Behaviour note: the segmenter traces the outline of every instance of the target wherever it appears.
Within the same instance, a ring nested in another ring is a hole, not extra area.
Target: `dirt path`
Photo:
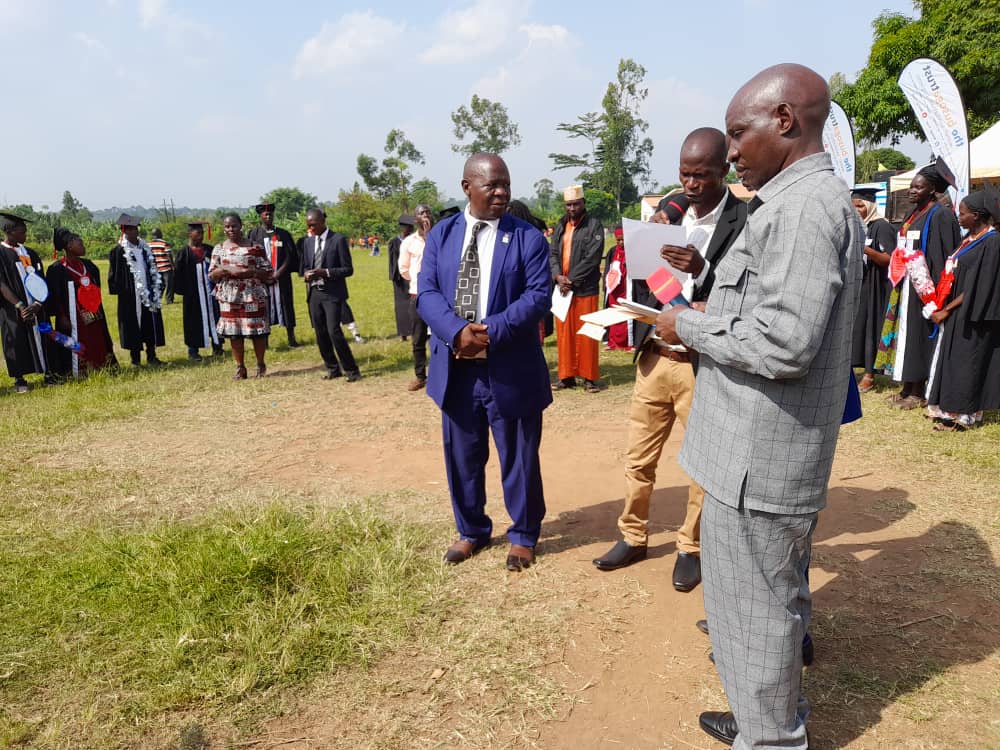
[[[558,602],[574,601],[578,605],[565,622],[560,651],[538,673],[561,684],[566,698],[546,722],[534,721],[506,740],[499,733],[488,746],[527,746],[573,750],[584,748],[717,748],[696,726],[699,711],[725,708],[724,695],[708,659],[709,642],[693,625],[704,614],[700,588],[683,595],[670,586],[676,530],[683,518],[687,479],[675,461],[683,430],[672,434],[661,462],[652,512],[649,560],[624,570],[601,574],[590,563],[617,539],[616,519],[621,508],[628,391],[623,388],[597,396],[565,395],[547,412],[542,458],[548,508],[535,575],[543,578]],[[955,542],[982,563],[992,586],[998,585],[992,550],[970,526],[942,524],[934,513],[918,507],[934,490],[897,474],[890,484],[884,467],[843,450],[835,465],[829,505],[817,530],[813,585],[816,603],[817,677],[806,677],[816,708],[811,725],[815,747],[897,748],[901,734],[911,739],[910,747],[1000,747],[997,724],[984,731],[998,741],[955,738],[948,728],[949,718],[961,722],[963,707],[989,693],[998,673],[997,602],[983,599],[982,592],[956,587],[951,569],[926,577],[926,566]],[[366,405],[356,417],[360,429],[408,409],[409,419],[370,440],[339,446],[333,461],[341,474],[355,478],[369,490],[403,491],[421,488],[436,495],[447,510],[447,495],[434,409],[428,402],[392,396]],[[343,718],[323,718],[324,712],[338,713],[335,699],[272,724],[269,736],[309,738],[287,748],[347,747]],[[460,739],[450,732],[449,716],[460,704],[440,712],[438,733],[419,746],[447,746]],[[962,649],[941,648],[929,655],[926,645],[958,635],[969,640]],[[488,475],[489,498],[500,498],[499,478],[493,465]],[[500,501],[490,500],[497,530],[507,522]],[[874,668],[849,662],[860,655],[885,662]],[[448,674],[446,689],[462,692],[461,675]],[[937,721],[922,735],[917,723],[930,714]],[[956,680],[966,686],[964,699],[949,693]],[[366,747],[397,747],[375,735]],[[500,564],[502,552],[472,565]],[[410,418],[426,425],[415,437]]]
[[[670,586],[676,530],[683,518],[687,479],[674,460],[683,434],[678,425],[665,450],[653,499],[649,560],[624,570],[602,574],[589,562],[617,540],[616,518],[621,509],[629,388],[622,385],[598,395],[561,394],[546,414],[542,461],[548,507],[537,565],[521,576],[504,572],[502,544],[448,573],[499,649],[495,664],[479,662],[474,623],[450,632],[435,653],[402,652],[386,656],[367,676],[338,675],[307,693],[245,746],[297,750],[327,748],[533,747],[575,750],[594,748],[718,748],[696,726],[699,711],[725,708],[725,699],[707,655],[710,647],[693,623],[704,615],[700,588],[684,595]],[[1000,748],[996,687],[1000,682],[1000,583],[995,489],[961,476],[962,492],[954,494],[955,478],[940,470],[913,472],[888,454],[866,455],[847,428],[842,436],[827,508],[816,531],[812,575],[817,664],[806,673],[806,688],[815,709],[809,726],[815,748]],[[336,502],[341,496],[384,496],[387,503],[412,503],[414,513],[446,524],[450,516],[436,409],[425,395],[405,392],[405,374],[366,379],[351,388],[328,387],[320,400],[315,373],[290,373],[237,393],[222,388],[183,411],[96,433],[85,456],[55,450],[46,461],[118,469],[129,464],[131,451],[160,450],[163,474],[212,472],[235,461],[271,469],[253,472],[257,496],[272,488],[302,493],[309,501]],[[488,470],[489,504],[498,535],[506,524],[495,461]],[[165,481],[163,495],[141,498],[183,514],[184,488]],[[219,398],[229,422],[256,426],[218,439],[219,422],[206,400]],[[536,622],[544,652],[521,654],[520,634],[531,634]],[[522,671],[521,694],[505,693],[504,668]],[[190,451],[196,445],[215,445],[212,451]],[[113,501],[127,511],[131,497]],[[536,675],[539,695],[529,689]]]

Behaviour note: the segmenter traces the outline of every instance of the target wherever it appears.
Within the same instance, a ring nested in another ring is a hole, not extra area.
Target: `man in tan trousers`
[[[627,566],[646,557],[650,498],[655,484],[656,467],[676,419],[686,426],[694,392],[695,374],[691,353],[682,346],[670,346],[655,336],[652,327],[636,323],[636,377],[631,408],[626,469],[626,500],[618,525],[623,537],[608,553],[592,562],[598,569],[608,571]],[[713,270],[741,231],[746,219],[746,206],[728,191],[724,179],[729,170],[724,133],[712,128],[700,128],[687,135],[680,152],[680,178],[685,194],[664,198],[653,220],[685,226],[693,243],[683,247],[665,246],[660,253],[673,267],[690,274],[684,295],[695,303],[706,301],[714,281]],[[704,491],[693,481],[689,487],[686,517],[677,533],[677,558],[671,580],[678,591],[689,591],[700,583],[700,519]],[[660,307],[651,293],[646,300],[638,301]]]

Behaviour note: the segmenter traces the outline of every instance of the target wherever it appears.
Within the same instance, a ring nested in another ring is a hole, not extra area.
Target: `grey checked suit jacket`
[[[834,175],[829,155],[822,153],[800,159],[771,179],[751,202],[745,228],[717,268],[715,285],[704,315],[687,310],[677,318],[677,335],[702,356],[694,398],[679,461],[688,474],[709,493],[727,505],[772,513],[806,514],[823,508],[850,376],[851,333],[860,290],[864,229],[843,182]]]

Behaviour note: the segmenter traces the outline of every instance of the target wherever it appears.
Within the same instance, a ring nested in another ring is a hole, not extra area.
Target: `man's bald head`
[[[469,200],[469,212],[475,219],[492,220],[500,218],[505,212],[510,199],[510,175],[506,164],[498,155],[487,153],[476,153],[467,160],[463,171],[462,188]]]
[[[479,152],[469,157],[464,165],[463,174],[463,179],[469,179],[471,175],[480,174],[486,169],[500,167],[504,170],[507,170],[507,166],[503,160],[499,155],[485,152]]]
[[[824,79],[811,69],[797,64],[780,64],[761,71],[739,89],[727,108],[726,124],[731,146],[728,156],[747,186],[758,189],[778,173],[796,161],[810,154],[822,152],[822,132],[830,107],[829,89]]]
[[[703,127],[694,130],[688,134],[682,144],[680,152],[680,160],[688,159],[699,159],[706,158],[710,161],[723,167],[728,173],[729,167],[727,157],[727,145],[725,133],[715,128],[709,127]]]
[[[726,136],[720,131],[710,127],[702,127],[695,130],[688,134],[681,147],[679,161],[679,176],[685,195],[699,219],[714,210],[726,196],[725,177],[729,171]]]

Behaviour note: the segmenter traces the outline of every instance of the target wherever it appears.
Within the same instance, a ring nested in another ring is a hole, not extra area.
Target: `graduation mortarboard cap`
[[[401,214],[398,220],[398,224],[412,227],[415,226],[415,217],[411,215],[407,214]]]
[[[262,213],[267,209],[273,213],[275,209],[275,204],[267,202],[261,202],[255,206],[255,210],[258,215]]]
[[[198,221],[196,220],[187,222],[188,231],[199,229],[205,231],[208,239],[211,240],[211,221]]]
[[[18,224],[24,224],[31,223],[31,221],[17,215],[6,212],[0,212],[0,223],[4,232],[13,230]]]
[[[441,209],[438,214],[438,221],[456,214],[461,213],[462,209],[458,204],[449,204]]]
[[[851,193],[851,198],[864,200],[870,202],[875,202],[877,194],[880,190],[878,188],[862,187],[855,187]]]
[[[142,223],[140,218],[124,213],[122,213],[118,218],[116,222],[118,226],[127,227],[139,227]]]

